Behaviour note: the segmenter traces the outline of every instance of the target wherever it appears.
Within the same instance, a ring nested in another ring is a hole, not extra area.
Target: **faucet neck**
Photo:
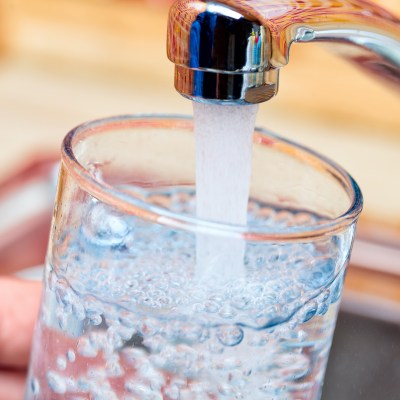
[[[294,42],[328,41],[352,43],[359,46],[371,41],[377,42],[386,41],[390,48],[396,47],[396,54],[400,57],[400,20],[388,11],[377,5],[365,0],[254,0],[249,1],[239,0],[217,0],[222,4],[236,9],[251,18],[258,20],[260,24],[268,28],[271,34],[271,64],[276,68],[286,65],[288,61],[290,45]],[[397,61],[400,65],[400,59],[396,57]],[[360,39],[365,36],[365,40]]]

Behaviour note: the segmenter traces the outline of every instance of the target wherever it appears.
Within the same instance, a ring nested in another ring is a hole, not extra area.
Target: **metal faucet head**
[[[175,89],[184,96],[196,101],[229,104],[253,104],[263,102],[270,99],[277,93],[278,85],[278,70],[270,64],[271,46],[271,37],[269,29],[253,18],[220,3],[203,0],[180,0],[172,6],[169,14],[167,44],[167,53],[170,60],[175,63]]]
[[[278,69],[288,64],[290,47],[293,43],[324,42],[337,44],[336,50],[353,63],[387,82],[398,90],[400,83],[400,22],[398,18],[369,0],[329,0],[319,1],[289,0],[220,0],[216,2],[209,0],[177,0],[170,10],[168,25],[167,51],[169,59],[175,63],[175,88],[184,96],[197,101],[222,103],[249,104],[262,102],[270,99],[278,92]]]

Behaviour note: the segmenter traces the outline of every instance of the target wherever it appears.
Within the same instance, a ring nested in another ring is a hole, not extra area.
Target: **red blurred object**
[[[0,182],[0,274],[6,274],[40,264],[44,262],[49,233],[56,183],[57,157],[39,157],[34,159],[12,175]]]

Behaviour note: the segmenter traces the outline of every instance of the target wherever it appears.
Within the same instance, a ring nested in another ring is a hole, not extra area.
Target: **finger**
[[[41,284],[37,282],[25,281],[14,278],[2,277],[0,281],[0,367],[10,366],[20,368],[26,367],[28,363],[33,331],[36,318],[38,313],[40,298]]]
[[[24,395],[25,380],[26,378],[25,373],[21,372],[12,372],[4,371],[0,370],[0,400],[19,400],[23,399]]]
[[[29,219],[29,223],[26,219],[22,229],[18,224],[18,229],[14,229],[6,235],[2,236],[0,243],[0,254],[1,276],[9,275],[14,272],[34,265],[38,265],[43,262],[45,255],[48,239],[48,235],[50,228],[49,223],[49,219],[46,211],[46,216],[42,215]]]

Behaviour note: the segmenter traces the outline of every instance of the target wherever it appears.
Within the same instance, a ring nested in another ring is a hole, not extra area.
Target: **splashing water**
[[[247,207],[249,197],[251,170],[252,137],[258,105],[240,106],[226,106],[193,102],[196,143],[196,189],[197,217],[202,219],[236,225],[246,225]],[[197,272],[198,278],[210,282],[222,279],[235,279],[243,275],[243,258],[246,244],[242,240],[233,238],[209,236],[200,233],[197,237]]]

